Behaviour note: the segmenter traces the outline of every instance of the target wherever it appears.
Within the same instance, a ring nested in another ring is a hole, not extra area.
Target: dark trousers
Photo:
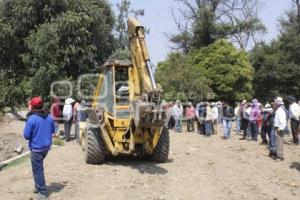
[[[192,119],[187,119],[187,131],[189,132],[193,131],[191,132],[194,132],[194,120]]]
[[[31,152],[31,162],[33,175],[34,179],[35,187],[36,191],[38,191],[41,195],[45,196],[49,195],[47,193],[46,182],[45,184],[44,169],[43,162],[45,158],[47,155],[48,151],[44,151],[42,152]]]
[[[203,121],[199,122],[197,119],[197,123],[198,133],[206,135],[205,134],[205,129],[204,122]]]
[[[175,126],[175,120],[173,116],[171,116],[168,123],[168,127],[169,129],[173,129]]]
[[[270,141],[271,135],[271,131],[272,131],[271,127],[262,126],[261,131],[261,136],[263,143],[266,143],[267,145],[268,141],[269,138]],[[268,136],[268,140],[267,138],[267,134]]]
[[[242,118],[242,124],[241,128],[243,131],[243,138],[246,138],[248,134],[247,131],[248,133],[249,122],[250,121],[244,118]]]
[[[64,128],[65,136],[65,140],[68,141],[70,140],[70,135],[72,124],[72,119],[64,123]]]
[[[257,140],[258,133],[259,129],[258,131],[258,125],[257,121],[254,121],[250,122],[251,137],[252,140]]]
[[[292,134],[293,136],[293,140],[295,144],[299,144],[299,139],[298,135],[299,127],[299,121],[296,120],[292,118],[290,121]]]
[[[80,129],[79,125],[79,121],[76,121],[75,126],[75,137],[78,143],[79,139],[78,141],[79,137],[79,130],[80,132],[79,128]]]
[[[205,121],[204,125],[205,129],[205,134],[208,136],[214,133],[213,132],[212,122],[209,120],[210,121]]]

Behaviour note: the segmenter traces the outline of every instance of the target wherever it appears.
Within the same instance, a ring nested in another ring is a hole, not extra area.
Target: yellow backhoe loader
[[[107,156],[128,155],[142,155],[148,157],[155,162],[165,162],[168,158],[170,142],[168,129],[164,126],[166,118],[166,114],[162,107],[162,92],[156,84],[150,65],[150,61],[145,41],[145,35],[144,28],[135,18],[129,18],[128,23],[128,31],[130,42],[132,61],[126,60],[109,60],[102,66],[97,86],[93,100],[92,107],[87,110],[88,118],[85,130],[81,133],[80,142],[85,153],[85,159],[88,164],[100,164],[104,163]]]

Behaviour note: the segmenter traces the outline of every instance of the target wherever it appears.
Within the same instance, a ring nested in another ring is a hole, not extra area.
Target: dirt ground
[[[212,136],[208,138],[194,133],[184,133],[178,134],[171,131],[171,145],[169,161],[163,164],[155,164],[142,159],[125,157],[108,160],[106,164],[98,166],[85,164],[83,153],[78,145],[73,141],[62,147],[53,148],[49,153],[45,161],[46,180],[51,200],[63,200],[70,199],[81,200],[85,199],[94,200],[124,200],[130,199],[149,200],[218,200],[222,199],[235,200],[249,199],[258,200],[300,200],[300,148],[290,143],[291,137],[285,138],[285,160],[281,162],[274,161],[269,158],[266,146],[262,146],[255,142],[238,140],[239,136],[235,135],[229,140],[222,140],[221,134]],[[20,165],[0,171],[0,200],[11,199],[22,200],[32,198],[33,182],[30,163],[29,160]]]
[[[24,122],[13,120],[15,121],[7,120],[0,120],[0,162],[6,160],[15,156],[19,154],[13,151],[18,147],[22,146],[23,147],[23,151],[25,151],[29,148],[27,148],[27,143],[24,139],[22,134],[24,126]]]

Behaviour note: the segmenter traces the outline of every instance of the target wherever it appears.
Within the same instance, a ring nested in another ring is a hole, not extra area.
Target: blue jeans
[[[55,134],[59,133],[58,132],[58,122],[54,122],[55,126]]]
[[[231,129],[232,125],[232,121],[230,120],[223,120],[223,126],[224,136],[225,138],[229,138],[230,136]]]
[[[269,139],[270,140],[272,128],[267,126],[262,126],[261,131],[261,136],[263,143],[267,144],[268,142],[268,139]],[[268,138],[267,140],[267,135],[268,137]]]
[[[31,152],[31,162],[33,175],[34,179],[35,187],[36,191],[38,191],[41,195],[45,196],[49,195],[47,193],[46,182],[45,184],[44,169],[43,162],[45,158],[47,155],[48,151],[44,151],[42,152]]]
[[[213,133],[212,122],[210,121],[205,121],[204,125],[205,127],[205,134],[208,136],[212,134]]]
[[[271,152],[276,152],[276,148],[275,137],[276,132],[274,128],[271,128],[269,142],[269,148]]]
[[[182,123],[181,119],[176,119],[175,130],[177,132],[182,132]]]
[[[239,134],[241,129],[241,120],[242,119],[238,118],[236,120],[236,130],[237,134]]]

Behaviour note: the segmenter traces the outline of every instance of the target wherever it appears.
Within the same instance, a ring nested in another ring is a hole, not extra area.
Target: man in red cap
[[[24,131],[24,135],[25,139],[29,141],[29,148],[31,152],[31,161],[34,180],[35,188],[34,192],[38,194],[39,199],[47,199],[47,195],[48,196],[45,182],[43,162],[47,154],[51,147],[52,143],[52,136],[55,132],[55,126],[54,122],[49,114],[43,110],[43,102],[41,97],[33,97],[31,101],[32,110],[28,116]]]

